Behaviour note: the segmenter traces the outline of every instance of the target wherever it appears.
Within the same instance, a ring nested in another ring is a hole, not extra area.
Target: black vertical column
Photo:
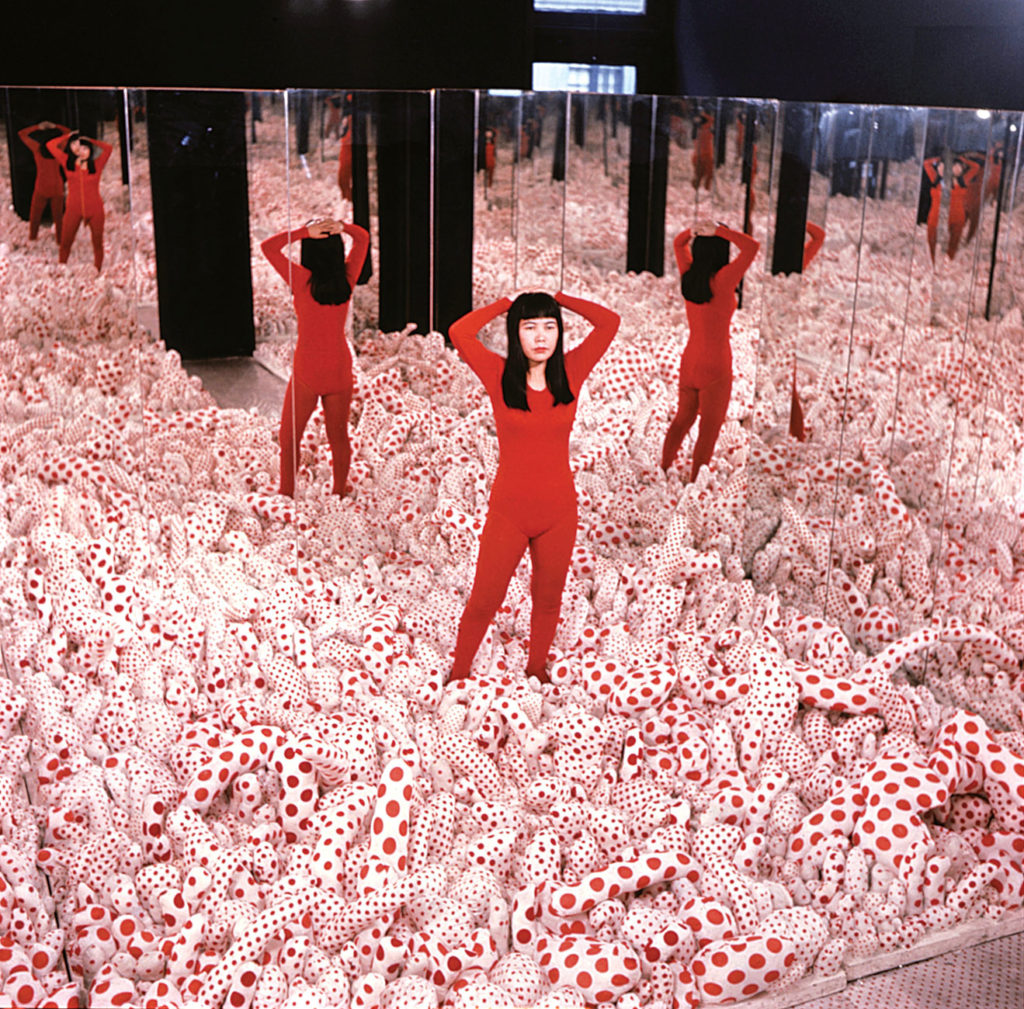
[[[245,128],[245,93],[147,91],[147,116],[161,339],[184,358],[207,358],[253,354],[254,342]]]
[[[661,277],[664,271],[664,255],[668,166],[669,101],[646,95],[632,100],[631,118],[626,270],[635,272],[648,271]]]
[[[412,321],[420,332],[427,332],[430,324],[430,194],[431,173],[430,150],[430,95],[426,93],[382,92],[378,96],[377,162],[380,276],[379,287],[379,326],[385,332],[399,330]]]
[[[369,231],[371,229],[369,195],[368,150],[368,123],[371,112],[372,96],[356,92],[351,95],[349,106],[351,120],[353,221]],[[365,285],[373,274],[373,249],[370,245],[358,282]]]
[[[439,332],[446,333],[449,325],[472,308],[473,231],[474,219],[474,147],[475,94],[470,91],[440,91],[436,93],[435,123],[433,273],[433,327]]]
[[[771,269],[773,274],[802,272],[803,256],[811,169],[817,113],[817,107],[811,104],[784,103],[781,110],[783,118],[782,150],[779,177],[775,236]]]
[[[129,155],[133,144],[130,127],[126,113],[125,103],[122,95],[118,93],[119,100],[117,110],[117,116],[120,156],[120,166],[122,183],[127,185],[130,181]]]

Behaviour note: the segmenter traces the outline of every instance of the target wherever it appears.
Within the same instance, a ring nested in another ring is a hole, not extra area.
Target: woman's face
[[[550,317],[539,317],[519,320],[519,339],[525,356],[530,364],[540,364],[546,362],[552,355],[556,347],[559,335],[557,320]]]
[[[90,151],[89,145],[77,139],[72,141],[69,146],[72,153],[78,158],[88,158]]]

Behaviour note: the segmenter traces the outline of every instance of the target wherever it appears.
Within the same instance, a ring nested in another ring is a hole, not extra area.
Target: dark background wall
[[[636,64],[641,92],[1015,108],[1024,107],[1024,2],[1008,0],[648,0],[648,15],[636,18],[533,14],[531,0],[250,0],[244,5],[206,0],[106,0],[101,4],[52,0],[31,15],[24,5],[0,18],[0,83],[250,88],[346,86],[351,88],[530,87],[530,65],[534,59]]]
[[[677,0],[676,34],[680,93],[898,104],[945,105],[1018,109],[1024,106],[1024,5],[1016,0],[800,0],[766,4],[750,0]]]

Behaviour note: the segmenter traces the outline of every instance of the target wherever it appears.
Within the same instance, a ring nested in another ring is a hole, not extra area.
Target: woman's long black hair
[[[309,285],[312,298],[321,305],[338,305],[346,303],[351,298],[352,292],[346,273],[345,264],[345,248],[341,234],[333,234],[323,238],[304,238],[301,242],[300,259],[301,265],[310,271]]]
[[[710,279],[729,262],[729,240],[719,236],[696,236],[692,241],[692,262],[690,268],[681,276],[681,288],[684,299],[691,302],[702,304],[711,301]]]
[[[67,170],[72,171],[76,170],[77,164],[77,157],[71,150],[71,144],[76,141],[86,145],[89,149],[89,153],[87,161],[88,171],[91,174],[95,174],[96,170],[95,164],[96,156],[96,146],[79,132],[75,131],[69,135],[65,145],[65,150],[67,154],[66,166]]]
[[[522,320],[537,318],[552,318],[557,321],[558,337],[554,351],[546,363],[545,378],[555,404],[569,404],[575,399],[565,369],[563,346],[563,335],[564,329],[560,305],[551,295],[541,292],[522,293],[511,305],[506,316],[508,351],[502,377],[502,389],[504,402],[509,408],[529,410],[527,399],[527,380],[528,363],[519,338],[519,324]]]
[[[28,134],[29,138],[36,142],[39,147],[39,152],[42,157],[54,160],[54,156],[46,145],[51,140],[61,135],[65,132],[58,127],[41,127]]]

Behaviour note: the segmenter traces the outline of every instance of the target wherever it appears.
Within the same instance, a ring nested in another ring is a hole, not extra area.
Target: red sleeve
[[[64,146],[67,139],[70,135],[70,131],[57,137],[52,138],[46,143],[46,147],[54,157],[63,166],[67,159],[67,152]]]
[[[303,227],[293,231],[285,231],[272,236],[264,240],[261,244],[261,251],[282,279],[291,286],[292,281],[295,271],[303,268],[285,255],[283,249],[292,242],[308,237],[308,229]]]
[[[101,140],[94,140],[94,144],[99,147],[101,152],[97,157],[95,163],[96,174],[100,173],[109,159],[113,150],[113,146],[111,144]]]
[[[479,331],[487,324],[511,307],[512,301],[506,296],[490,304],[471,311],[451,324],[448,333],[449,338],[459,354],[490,391],[496,373],[498,364],[504,360],[501,356],[483,346],[476,337]]]
[[[935,158],[925,159],[924,166],[924,170],[932,186],[939,184],[942,178],[937,166],[941,159]]]
[[[370,237],[369,232],[364,228],[353,223],[344,223],[341,227],[345,233],[352,237],[353,241],[352,247],[346,260],[346,274],[350,287],[354,290],[363,267],[369,247]]]
[[[810,239],[805,246],[802,265],[804,270],[808,267],[822,247],[825,237],[825,231],[815,223],[808,221],[806,224],[806,231],[810,235]]]
[[[713,276],[710,281],[715,293],[722,290],[733,291],[737,286],[759,250],[759,243],[746,233],[730,229],[723,225],[716,227],[715,235],[726,239],[739,248],[739,254]]]
[[[607,349],[619,328],[620,316],[612,310],[584,299],[559,292],[555,296],[555,300],[561,305],[582,316],[593,325],[593,329],[580,345],[576,347],[566,355],[567,370],[571,360],[574,377],[579,383],[583,381]]]
[[[675,255],[680,274],[681,275],[687,272],[692,264],[692,253],[689,243],[692,236],[692,229],[686,229],[675,236],[673,246]]]
[[[40,150],[40,144],[29,135],[38,128],[38,124],[34,124],[25,127],[18,131],[18,135],[22,142],[35,154]]]

